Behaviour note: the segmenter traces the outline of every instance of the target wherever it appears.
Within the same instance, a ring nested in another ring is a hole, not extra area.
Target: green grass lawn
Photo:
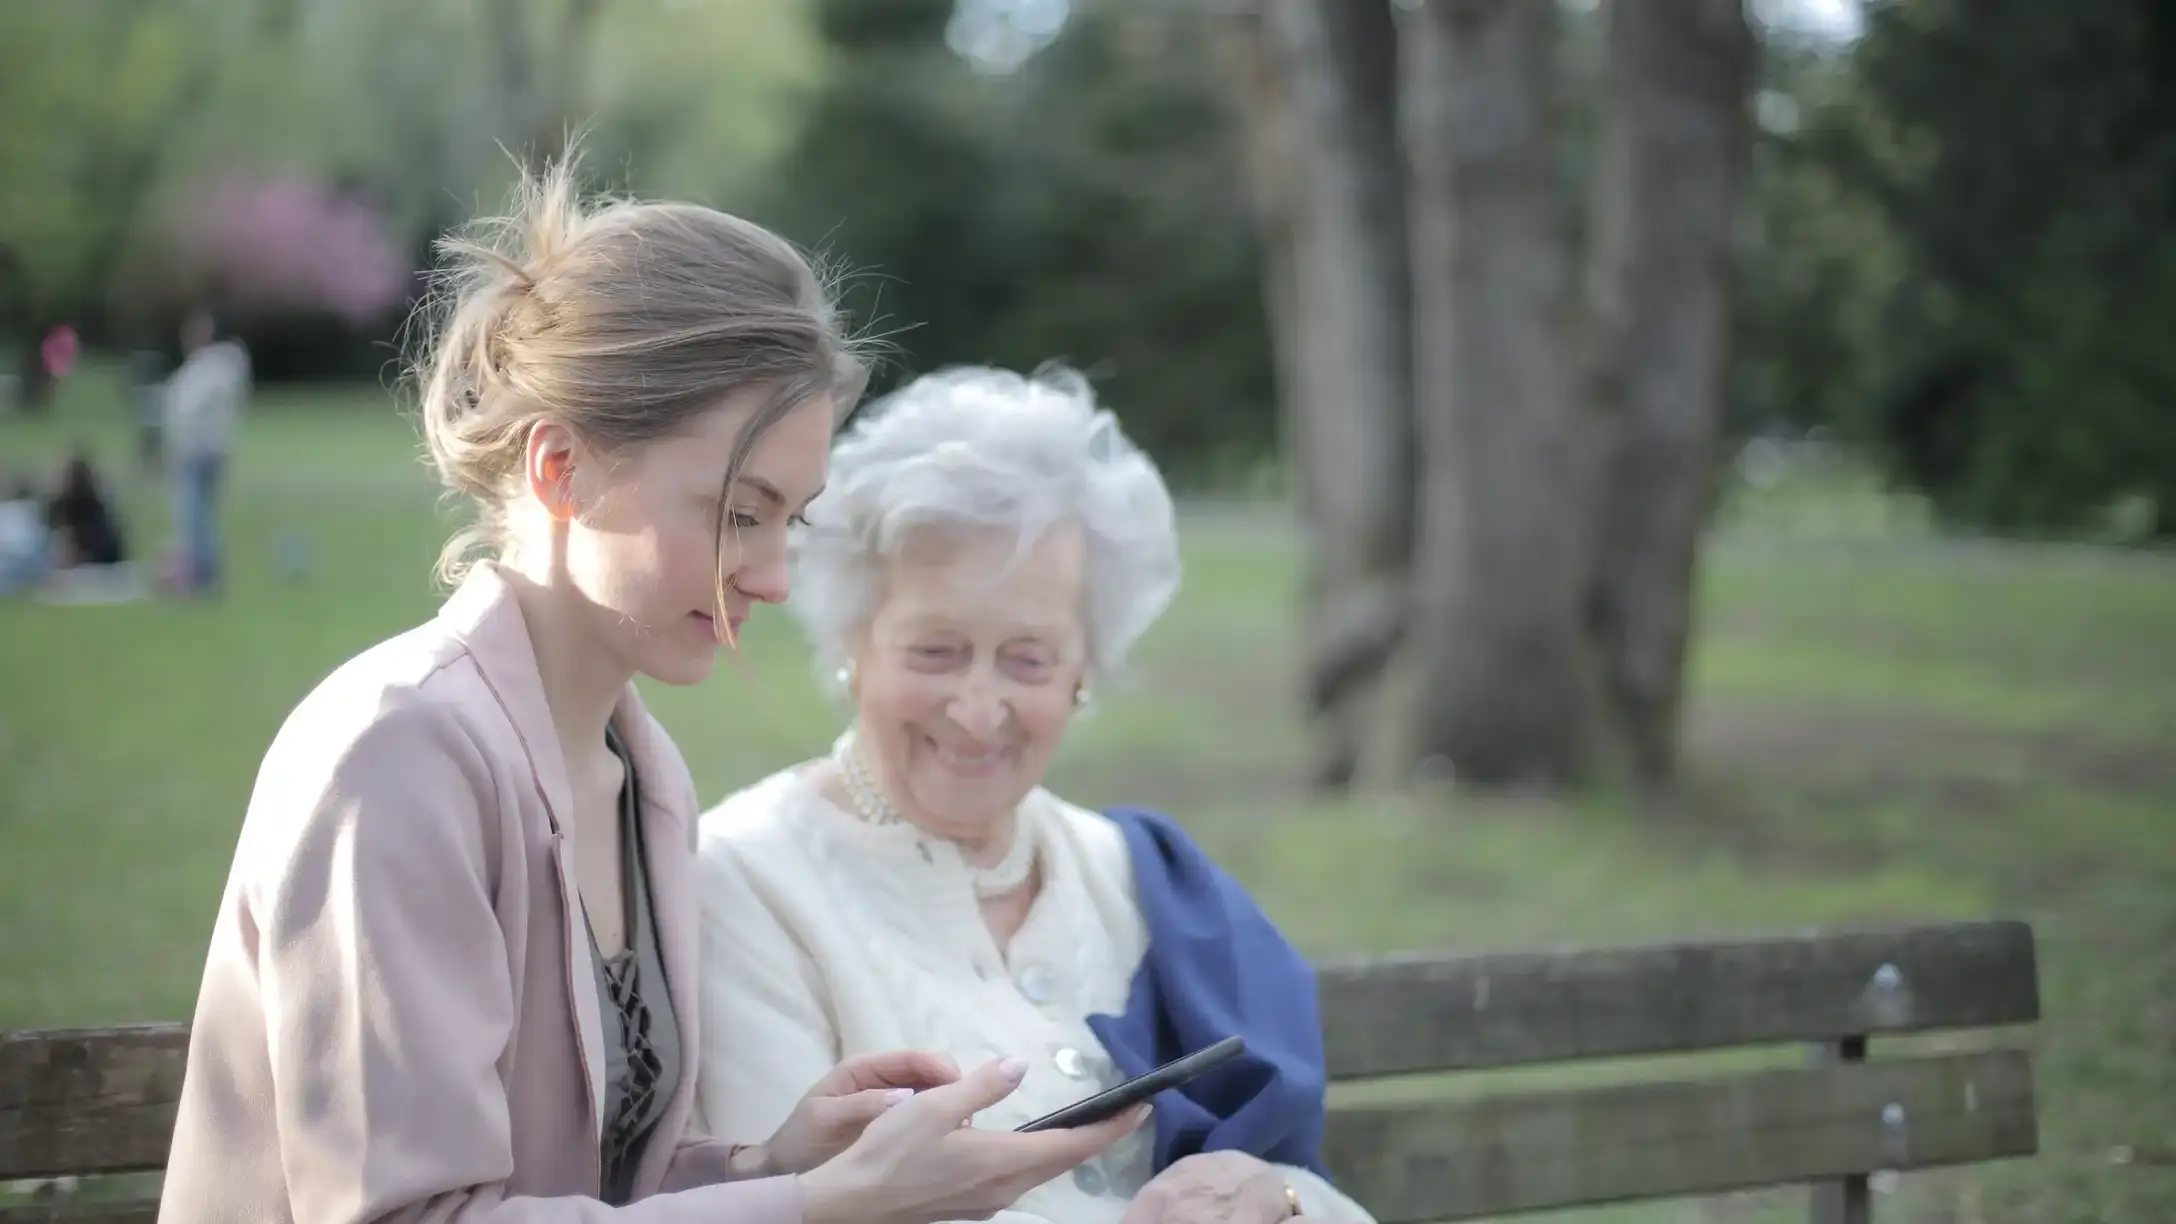
[[[2042,1156],[1985,1170],[1908,1176],[1876,1205],[1885,1220],[2176,1220],[2176,563],[1799,531],[1728,535],[1710,550],[1696,656],[1690,797],[1670,818],[1643,818],[1618,805],[1366,797],[1330,806],[1306,800],[1293,647],[1297,553],[1272,515],[1253,525],[1224,518],[1189,529],[1187,587],[1145,646],[1133,684],[1107,689],[1066,747],[1055,782],[1076,801],[1157,804],[1182,816],[1311,952],[1507,947],[1879,919],[2022,914],[2043,934]],[[229,499],[232,587],[224,601],[87,607],[0,600],[0,975],[0,1029],[186,1018],[214,905],[258,757],[291,704],[345,656],[430,614],[430,564],[446,531],[411,429],[374,391],[269,394],[248,423]],[[708,798],[825,747],[835,728],[786,616],[766,608],[750,624],[746,660],[697,690],[648,689]],[[43,421],[0,420],[0,465],[49,462],[72,437],[91,440],[123,486],[140,554],[163,549],[167,522],[159,486],[132,473],[114,389],[93,372]],[[1801,1190],[1589,1213],[1582,1220],[1653,1221],[1803,1219]],[[290,580],[274,562],[283,536],[306,545],[309,571]]]

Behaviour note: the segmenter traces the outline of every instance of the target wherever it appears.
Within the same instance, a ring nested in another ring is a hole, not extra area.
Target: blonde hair
[[[519,490],[528,434],[539,421],[556,422],[606,454],[668,437],[737,392],[759,388],[766,396],[745,426],[721,481],[730,487],[762,435],[797,406],[827,394],[840,414],[861,396],[868,377],[858,342],[843,333],[829,288],[815,267],[787,241],[752,222],[693,204],[623,200],[587,203],[579,196],[572,154],[520,182],[515,207],[505,216],[484,218],[439,244],[442,264],[416,317],[421,341],[413,369],[427,450],[449,494],[473,500],[477,521],[448,540],[435,569],[441,582],[458,582],[476,552],[506,547],[506,502]],[[721,502],[718,543],[722,555],[727,518]]]

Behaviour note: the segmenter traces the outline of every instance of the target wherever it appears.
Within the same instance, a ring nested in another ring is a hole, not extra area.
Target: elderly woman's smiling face
[[[1010,531],[984,530],[925,537],[887,565],[883,596],[853,654],[862,739],[891,801],[908,820],[934,834],[971,844],[1007,828],[1010,814],[1041,778],[1076,706],[1088,659],[1084,607],[1085,537],[1076,525],[1064,524],[1044,532],[1023,552]]]

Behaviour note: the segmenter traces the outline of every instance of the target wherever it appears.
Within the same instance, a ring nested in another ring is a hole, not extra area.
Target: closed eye
[[[953,668],[960,665],[963,660],[963,652],[951,645],[923,645],[912,647],[908,652],[909,665],[918,670],[927,671]]]
[[[1051,665],[1048,660],[1036,656],[1015,654],[1007,657],[1005,662],[1007,669],[1019,679],[1033,683],[1039,683],[1047,676]]]

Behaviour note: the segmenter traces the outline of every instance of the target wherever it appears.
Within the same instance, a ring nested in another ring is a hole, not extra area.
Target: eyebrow
[[[781,492],[770,482],[760,477],[743,475],[740,482],[752,488],[773,506],[783,505],[785,500]]]
[[[941,612],[921,612],[902,619],[909,636],[938,632],[966,632],[981,626],[982,622],[972,616],[964,618]],[[1074,627],[1060,621],[1029,620],[1002,626],[1011,638],[1028,637],[1051,644],[1073,632]]]
[[[787,501],[777,487],[763,477],[750,475],[742,475],[739,482],[752,488],[773,507],[783,507]],[[810,498],[810,503],[823,492],[820,487]]]

